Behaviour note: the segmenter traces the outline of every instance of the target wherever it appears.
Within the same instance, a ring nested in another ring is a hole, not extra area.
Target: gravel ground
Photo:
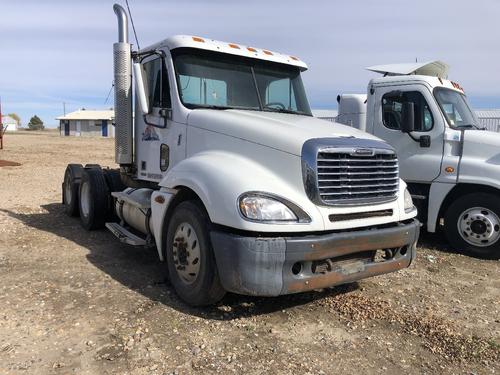
[[[201,309],[189,308],[176,297],[153,250],[138,249],[119,244],[107,231],[85,232],[80,228],[78,220],[65,217],[60,202],[60,191],[65,165],[70,162],[91,163],[113,166],[113,141],[108,139],[64,138],[53,132],[20,132],[5,136],[5,149],[0,152],[0,159],[17,162],[22,165],[0,167],[0,374],[108,374],[368,374],[377,373],[400,374],[498,374],[500,370],[500,262],[475,259],[458,254],[447,247],[439,235],[422,237],[417,260],[411,268],[395,273],[328,290],[277,298],[255,298],[228,294],[218,306]]]

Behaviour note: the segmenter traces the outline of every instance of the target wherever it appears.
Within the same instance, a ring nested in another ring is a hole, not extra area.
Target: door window
[[[148,93],[148,100],[152,108],[171,108],[171,104],[167,71],[164,62],[160,57],[143,64],[147,83]]]
[[[382,101],[382,109],[383,123],[388,129],[401,130],[401,113],[404,102],[412,102],[414,106],[415,131],[422,132],[430,131],[433,127],[434,123],[432,113],[422,93],[415,91],[408,92],[388,93],[383,96]]]

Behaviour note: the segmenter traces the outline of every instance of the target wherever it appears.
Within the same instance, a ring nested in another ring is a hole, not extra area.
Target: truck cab
[[[171,282],[179,296],[190,305],[206,305],[219,301],[226,291],[250,295],[273,296],[324,288],[398,270],[409,266],[414,258],[419,226],[414,205],[404,182],[400,180],[398,161],[393,147],[374,136],[347,126],[337,125],[312,117],[301,76],[308,66],[297,57],[264,49],[188,35],[174,36],[138,51],[132,51],[128,38],[126,12],[118,5],[114,6],[119,22],[119,41],[114,44],[116,157],[119,170],[73,164],[68,166],[63,184],[63,198],[68,214],[78,215],[84,228],[90,230],[106,227],[121,241],[131,245],[156,247],[160,261],[166,262]],[[135,96],[131,91],[135,81]]]
[[[444,62],[436,61],[425,63],[386,65],[367,68],[384,76],[370,80],[367,95],[339,95],[339,122],[359,128],[384,140],[397,150],[400,165],[401,176],[406,182],[419,211],[419,217],[430,233],[442,226],[450,243],[459,250],[482,256],[498,256],[500,247],[500,207],[499,203],[500,185],[500,170],[497,162],[500,158],[500,135],[483,129],[469,104],[463,88],[457,83],[447,79],[448,67]]]

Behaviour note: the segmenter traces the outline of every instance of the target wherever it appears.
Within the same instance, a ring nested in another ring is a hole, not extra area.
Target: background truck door
[[[424,85],[415,84],[401,87],[392,86],[377,88],[374,94],[374,134],[378,137],[383,139],[396,148],[400,165],[400,175],[406,182],[416,182],[429,183],[439,176],[442,162],[444,131],[444,125],[442,117],[431,93]],[[415,131],[410,134],[416,139],[423,135],[429,135],[431,140],[430,147],[422,147],[419,142],[412,139],[409,135],[402,132],[400,126],[402,105],[405,101],[414,103],[415,119]]]

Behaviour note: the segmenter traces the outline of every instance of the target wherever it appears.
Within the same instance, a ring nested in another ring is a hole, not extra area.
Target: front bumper
[[[393,226],[319,235],[310,235],[287,237],[248,237],[220,231],[212,231],[211,234],[220,280],[226,290],[240,294],[264,296],[274,296],[302,292],[351,282],[372,276],[384,274],[408,267],[414,259],[420,224],[415,218],[404,223],[399,223]],[[381,251],[388,256],[384,258],[379,256]]]

